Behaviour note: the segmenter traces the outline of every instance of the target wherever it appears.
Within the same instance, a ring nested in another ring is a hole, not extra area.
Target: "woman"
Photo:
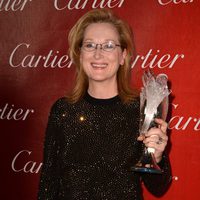
[[[167,125],[162,119],[155,119],[160,128],[153,128],[148,131],[145,139],[138,136],[139,108],[139,103],[136,92],[132,92],[129,85],[130,75],[130,61],[133,49],[132,36],[131,31],[126,23],[114,15],[111,11],[103,9],[90,11],[80,18],[70,32],[69,37],[70,55],[77,69],[76,83],[72,92],[68,97],[59,99],[52,107],[46,132],[43,167],[42,169],[38,199],[47,200],[84,200],[88,199],[93,200],[112,200],[116,199],[123,200],[138,200],[142,199],[141,180],[154,195],[159,196],[165,191],[170,181],[170,169],[168,159],[163,153],[168,139],[166,133]],[[143,144],[137,140],[142,140],[146,146],[155,148],[155,157],[156,161],[163,171],[162,175],[150,174],[142,174],[133,172],[129,169],[137,162],[141,155]],[[162,138],[162,142],[158,142],[158,138]]]

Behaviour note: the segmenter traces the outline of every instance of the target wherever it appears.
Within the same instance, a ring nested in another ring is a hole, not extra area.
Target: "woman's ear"
[[[127,50],[125,48],[122,53],[122,57],[121,60],[120,65],[124,65],[125,59],[127,55]]]

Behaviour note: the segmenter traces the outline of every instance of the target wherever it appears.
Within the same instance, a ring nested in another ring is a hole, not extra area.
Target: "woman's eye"
[[[112,49],[113,48],[113,44],[105,44],[104,47],[106,49]]]
[[[89,43],[84,46],[87,48],[93,48],[95,46],[91,43]]]

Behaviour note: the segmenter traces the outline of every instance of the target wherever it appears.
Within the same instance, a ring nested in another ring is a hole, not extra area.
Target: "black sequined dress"
[[[142,181],[152,194],[159,196],[166,190],[170,181],[170,169],[168,160],[165,155],[159,164],[163,171],[163,175],[153,174],[141,174],[130,171],[130,167],[134,165],[138,160],[142,151],[142,143],[137,141],[139,118],[139,103],[138,99],[129,104],[123,104],[118,96],[108,99],[97,99],[92,97],[87,93],[84,98],[75,104],[69,104],[65,98],[61,98],[52,106],[47,127],[44,148],[44,157],[39,189],[38,196],[38,200],[139,200],[143,199],[141,185]]]

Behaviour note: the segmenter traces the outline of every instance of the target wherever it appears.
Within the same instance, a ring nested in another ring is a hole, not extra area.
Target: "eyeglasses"
[[[92,42],[84,42],[82,45],[83,50],[88,51],[86,52],[91,52],[96,50],[98,47],[99,45],[101,50],[102,49],[104,51],[109,52],[113,51],[116,47],[121,47],[121,45],[117,44],[116,45],[113,41],[109,41],[101,44],[97,44]]]

